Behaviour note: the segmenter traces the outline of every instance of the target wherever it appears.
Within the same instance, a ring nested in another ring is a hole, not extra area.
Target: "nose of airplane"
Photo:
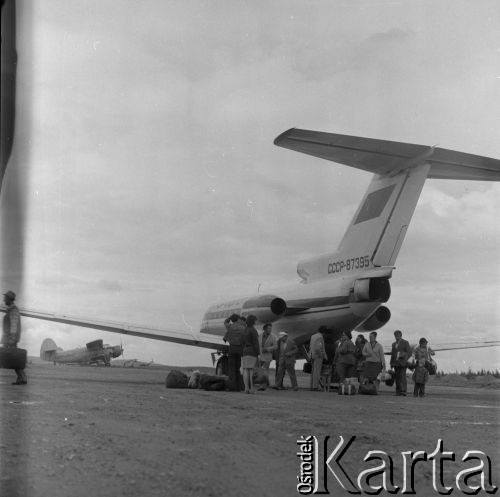
[[[118,346],[114,346],[113,349],[113,357],[118,357],[123,354],[123,349],[122,345]]]

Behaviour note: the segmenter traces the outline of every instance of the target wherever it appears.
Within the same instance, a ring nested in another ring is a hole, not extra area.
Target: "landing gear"
[[[228,356],[224,355],[218,359],[215,369],[215,375],[219,376],[228,374]]]

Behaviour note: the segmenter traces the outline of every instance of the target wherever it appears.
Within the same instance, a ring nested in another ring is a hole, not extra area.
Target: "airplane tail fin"
[[[376,268],[393,266],[403,241],[426,178],[500,181],[500,160],[433,147],[291,128],[276,138],[274,143],[279,146],[374,173],[373,178],[336,252],[299,262],[297,270],[304,281],[334,276],[343,276],[352,271],[364,271]]]
[[[48,338],[42,342],[42,343],[40,351],[40,357],[42,360],[49,361],[53,361],[54,356],[56,351],[59,350],[55,343],[52,339]]]

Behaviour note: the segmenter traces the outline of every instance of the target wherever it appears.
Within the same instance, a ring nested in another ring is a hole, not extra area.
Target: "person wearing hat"
[[[429,378],[430,370],[431,366],[435,364],[431,357],[435,353],[427,346],[428,342],[426,338],[422,337],[419,341],[419,345],[415,348],[414,353],[416,365],[415,370],[412,377],[414,382],[414,397],[425,397],[425,385]],[[434,374],[435,370],[431,373]]]
[[[16,294],[9,290],[4,295],[4,302],[6,306],[6,312],[3,321],[3,330],[1,342],[2,345],[7,348],[16,348],[20,339],[21,331],[20,313],[17,307],[14,303],[16,298]],[[12,385],[23,385],[27,384],[27,377],[24,369],[15,369],[17,380]]]
[[[269,387],[269,373],[270,365],[273,359],[273,353],[277,348],[277,340],[276,336],[272,332],[272,323],[266,323],[263,327],[263,334],[259,337],[260,345],[260,354],[259,356],[260,366],[262,369],[266,380],[266,384],[265,386]],[[261,385],[260,389],[265,389],[265,387]]]
[[[396,392],[395,395],[400,396],[406,396],[407,390],[407,380],[406,376],[408,359],[412,356],[412,351],[410,345],[406,340],[402,338],[402,332],[399,330],[394,331],[395,341],[392,345],[391,354],[390,366],[394,369],[395,373]]]
[[[298,390],[298,385],[295,370],[295,365],[296,355],[298,351],[298,347],[293,340],[289,338],[287,332],[280,332],[278,342],[278,361],[277,359],[278,370],[275,387],[273,388],[280,390],[284,390],[283,382],[285,374],[288,371],[294,392]]]
[[[320,390],[319,384],[323,362],[328,360],[325,346],[324,337],[327,331],[326,326],[320,326],[317,332],[311,336],[309,350],[312,366],[310,388],[311,390],[316,391]]]

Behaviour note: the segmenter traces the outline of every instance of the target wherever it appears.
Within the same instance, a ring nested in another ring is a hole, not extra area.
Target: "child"
[[[414,389],[414,397],[423,397],[425,394],[425,384],[428,380],[429,373],[425,366],[426,362],[425,359],[422,358],[418,360],[413,376],[412,376],[415,384]]]

